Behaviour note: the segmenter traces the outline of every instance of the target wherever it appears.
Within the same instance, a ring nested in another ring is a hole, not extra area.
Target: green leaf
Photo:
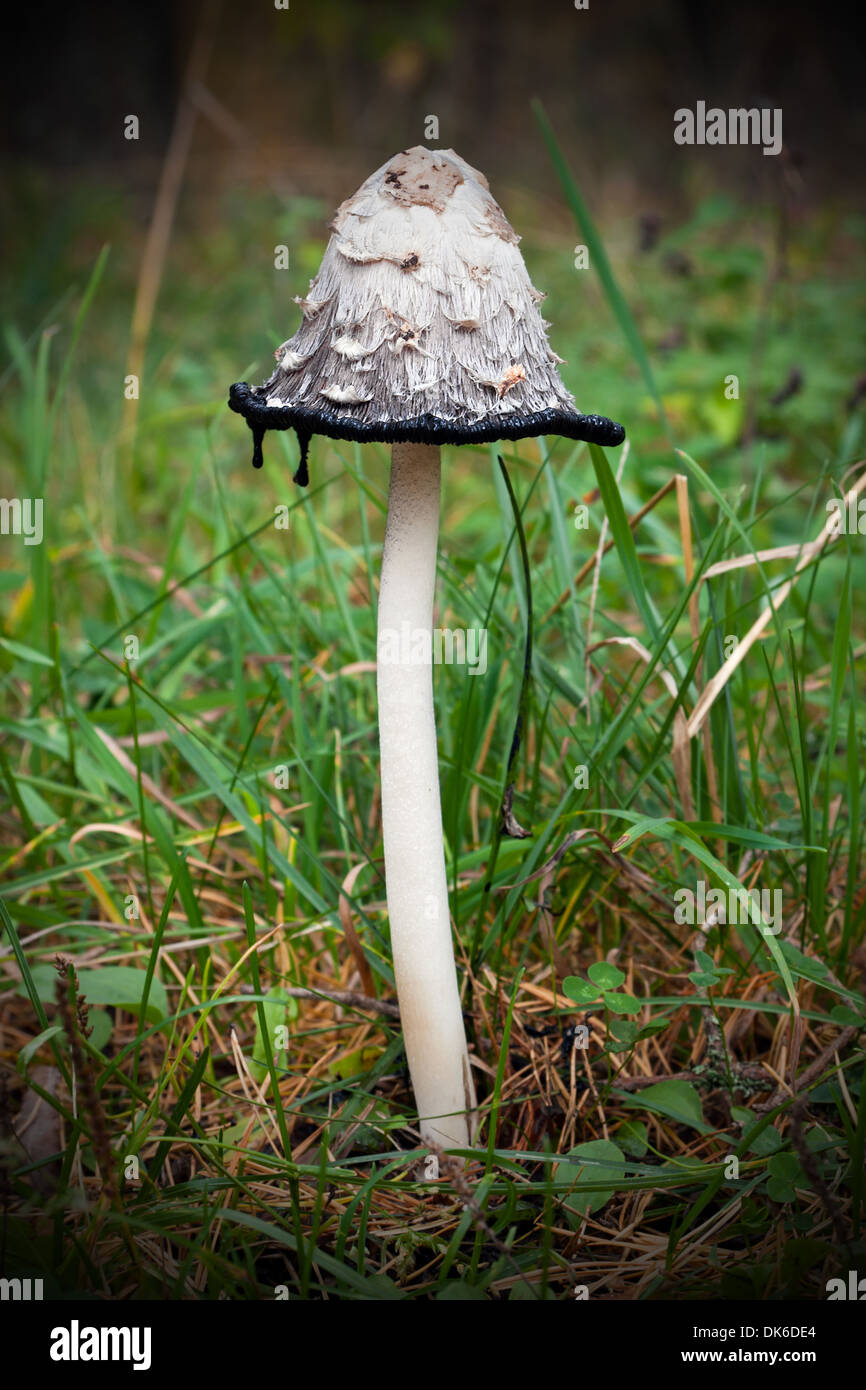
[[[699,971],[689,972],[688,978],[691,982],[698,986],[706,988],[712,988],[719,984],[720,980],[717,975]]]
[[[792,1202],[796,1199],[796,1192],[790,1184],[779,1178],[770,1177],[767,1181],[766,1186],[767,1194],[772,1200],[781,1204],[786,1204]]]
[[[358,1049],[342,1053],[332,1062],[328,1064],[328,1074],[342,1080],[347,1080],[365,1075],[370,1069],[371,1065],[381,1056],[381,1049],[375,1046],[365,1045]]]
[[[54,666],[53,660],[41,653],[29,647],[14,641],[0,638],[0,646],[19,658],[29,663],[50,667]]]
[[[866,1027],[866,1018],[862,1015],[846,1005],[839,1004],[834,1006],[829,1015],[833,1021],[845,1026],[849,1026]]]
[[[616,1132],[616,1137],[625,1154],[639,1160],[646,1154],[648,1146],[648,1128],[644,1122],[636,1120],[627,1120],[620,1125]]]
[[[616,1183],[624,1177],[625,1169],[624,1155],[617,1145],[607,1140],[592,1140],[579,1144],[569,1152],[565,1159],[556,1164],[553,1177],[557,1185],[566,1184],[572,1189],[565,1202],[569,1222],[575,1228],[579,1227],[584,1216],[599,1211],[616,1192]],[[599,1190],[580,1190],[595,1186],[609,1179],[613,1182],[613,1186]]]
[[[783,1141],[777,1130],[770,1124],[758,1134],[754,1141],[750,1141],[750,1132],[757,1128],[760,1122],[751,1111],[744,1107],[732,1106],[731,1112],[732,1118],[743,1126],[743,1136],[749,1152],[761,1158],[777,1152],[782,1145]]]
[[[92,1029],[88,1040],[92,1046],[100,1051],[104,1050],[112,1035],[113,1029],[113,1020],[111,1016],[106,1010],[93,1008],[88,1015],[88,1024]]]
[[[104,966],[97,969],[79,971],[78,975],[80,990],[90,1004],[99,1004],[124,1008],[136,1014],[140,1011],[146,976],[146,972],[129,966]],[[168,1017],[169,1009],[165,987],[155,976],[152,981],[146,1011],[146,1018],[153,1023]]]
[[[695,1087],[690,1082],[670,1080],[657,1083],[647,1088],[636,1095],[627,1097],[626,1103],[633,1106],[647,1109],[695,1129],[701,1133],[708,1133],[712,1131],[704,1121],[700,1097]]]
[[[603,990],[615,990],[625,981],[626,975],[616,967],[602,960],[591,965],[587,972],[589,979]]]
[[[642,1007],[642,1002],[634,997],[625,993],[619,992],[617,993],[605,993],[604,1000],[606,1007],[615,1014],[633,1015],[639,1012]]]
[[[642,1038],[651,1036],[655,1033],[666,1030],[670,1025],[670,1018],[664,1017],[661,1018],[651,1019],[641,1024],[638,1037]]]
[[[577,976],[570,976],[565,978],[562,988],[565,996],[580,1006],[585,1006],[594,1001],[599,999],[601,991]]]
[[[694,974],[690,974],[689,978],[696,982],[696,977],[704,973],[714,976],[717,984],[721,977],[733,974],[733,970],[716,964],[712,956],[700,949],[695,952],[695,958],[698,968]]]
[[[828,967],[821,960],[807,956],[789,942],[782,940],[779,944],[788,964],[792,974],[820,983],[825,983],[828,975]]]
[[[614,1018],[610,1021],[609,1032],[616,1041],[632,1044],[636,1039],[639,1032],[639,1025],[625,1019]]]
[[[804,1177],[798,1158],[792,1152],[784,1152],[773,1155],[768,1161],[767,1170],[774,1178],[791,1183],[800,1180]]]
[[[285,1066],[287,1049],[278,1047],[277,1028],[282,1027],[288,1029],[290,998],[284,988],[275,988],[269,992],[264,1000],[262,1010],[257,1012],[257,1023],[252,1055],[249,1064],[251,1072],[259,1084],[268,1073],[267,1053],[262,1033],[262,1021],[268,1033],[275,1066]]]

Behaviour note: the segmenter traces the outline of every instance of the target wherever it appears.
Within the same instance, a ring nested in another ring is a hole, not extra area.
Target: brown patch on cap
[[[395,333],[389,342],[389,347],[391,351],[399,354],[408,349],[420,352],[424,355],[429,356],[420,346],[420,337],[425,329],[414,326],[405,320],[399,320]]]
[[[424,325],[414,325],[383,303],[382,308],[385,315],[394,332],[389,336],[388,343],[390,351],[399,354],[408,349],[416,350],[424,355],[429,356],[420,346],[420,337],[426,330]]]
[[[501,399],[516,385],[521,381],[526,380],[527,372],[521,363],[513,363],[505,372],[501,380],[497,386],[497,396]]]
[[[430,151],[418,146],[397,156],[385,169],[381,186],[382,192],[389,194],[394,200],[403,206],[420,205],[429,207],[438,213],[442,213],[455,188],[464,181],[463,175],[453,163],[440,160]]]
[[[485,285],[489,283],[491,273],[491,269],[489,265],[468,265],[467,269],[470,278],[480,285]]]
[[[516,245],[521,239],[514,231],[498,204],[491,200],[485,210],[485,220],[489,225],[492,232],[506,242]]]

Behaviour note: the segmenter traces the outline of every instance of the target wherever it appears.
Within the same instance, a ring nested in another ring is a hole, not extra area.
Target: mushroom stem
[[[393,446],[388,509],[379,596],[377,680],[380,744],[383,839],[390,932],[402,1028],[422,1136],[446,1147],[467,1147],[472,1141],[475,1103],[453,952],[441,814],[432,672],[432,632],[441,478],[439,447],[398,442]]]

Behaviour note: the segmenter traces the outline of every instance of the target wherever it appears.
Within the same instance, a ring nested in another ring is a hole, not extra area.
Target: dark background
[[[783,108],[786,156],[804,177],[807,196],[862,199],[864,157],[863,48],[856,16],[845,7],[823,4],[705,3],[701,0],[592,0],[588,11],[576,11],[568,0],[409,4],[292,0],[290,10],[276,10],[270,0],[222,0],[221,4],[165,0],[135,5],[99,0],[86,5],[18,8],[1,91],[4,165],[50,169],[58,178],[86,171],[140,178],[144,187],[166,147],[194,36],[204,36],[208,111],[198,130],[187,174],[192,187],[267,175],[290,194],[296,188],[326,196],[343,195],[349,171],[364,176],[406,142],[451,146],[493,178],[532,182],[539,162],[538,135],[527,109],[531,96],[541,96],[581,177],[612,195],[667,198],[691,192],[709,151],[671,160],[674,109],[701,100],[724,107],[766,103]],[[750,150],[719,148],[711,152],[713,184],[751,185],[778,174],[779,160],[755,160]],[[133,148],[123,138],[123,116],[132,112],[140,116],[142,137]],[[424,117],[433,112],[440,120],[440,140],[424,142]]]

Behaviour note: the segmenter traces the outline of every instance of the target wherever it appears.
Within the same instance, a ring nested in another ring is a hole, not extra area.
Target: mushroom
[[[422,1137],[444,1147],[466,1148],[473,1142],[476,1106],[453,953],[442,829],[432,677],[432,627],[440,498],[440,446],[552,434],[609,445],[622,443],[624,427],[602,416],[580,414],[560,378],[537,305],[542,297],[531,284],[513,232],[484,177],[451,150],[430,151],[418,145],[391,158],[338,208],[321,267],[301,305],[305,317],[295,336],[282,346],[278,368],[260,389],[238,382],[230,388],[230,408],[245,417],[254,435],[253,465],[262,466],[261,442],[266,429],[296,429],[302,453],[295,481],[306,486],[308,444],[312,434],[393,445],[379,597],[377,685],[379,712],[382,819],[388,913],[401,1022]],[[417,644],[394,643],[394,636],[425,633],[420,660]]]

